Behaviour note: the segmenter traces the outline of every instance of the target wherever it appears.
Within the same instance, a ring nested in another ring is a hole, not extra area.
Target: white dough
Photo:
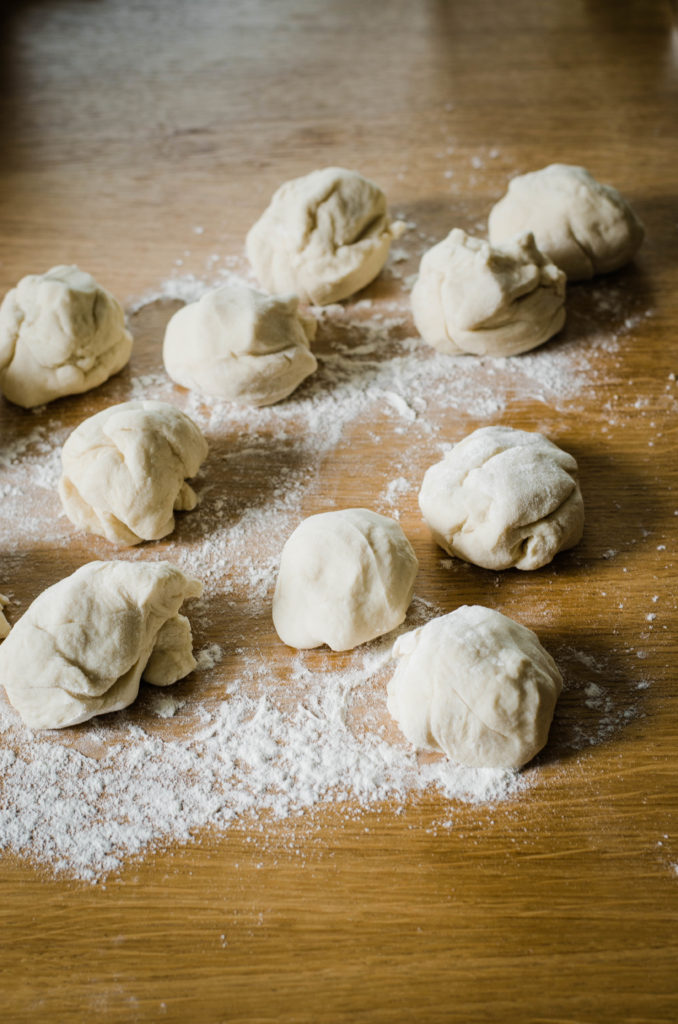
[[[184,600],[201,595],[202,585],[168,562],[114,561],[87,564],[38,595],[0,647],[0,682],[5,688],[9,699],[30,729],[62,728],[83,722],[99,714],[120,710],[136,700],[142,675],[155,685],[165,686],[177,681],[195,668],[188,620],[178,612]]]
[[[584,518],[583,502],[577,478],[577,464],[574,458],[541,435],[502,426],[490,426],[474,431],[447,453],[442,461],[430,467],[425,474],[419,497],[420,507],[437,543],[449,553],[482,567],[497,570],[513,567],[525,570],[536,569],[546,564],[560,551],[575,545],[582,537]]]
[[[470,353],[479,355],[506,356],[527,351],[541,344],[561,329],[565,320],[565,275],[538,250],[530,234],[507,243],[500,248],[470,236],[460,229],[454,229],[445,239],[424,254],[411,298],[415,323],[424,341],[447,354]]]
[[[295,292],[305,301],[322,306],[348,297],[367,285],[378,275],[386,261],[392,239],[402,233],[403,225],[399,222],[392,223],[388,215],[386,198],[378,186],[355,171],[330,166],[285,183],[274,194],[268,207],[249,232],[246,245],[248,258],[260,283],[271,292]]]
[[[445,752],[452,760],[473,767],[500,767],[515,770],[530,761],[545,744],[562,683],[560,672],[533,632],[496,611],[480,606],[463,606],[397,638],[392,655],[400,661],[388,686],[388,709],[409,741],[420,749]]]
[[[412,597],[418,563],[412,547],[398,524],[389,518],[365,509],[357,508],[318,514],[304,520],[287,541],[283,549],[273,603],[273,621],[279,636],[288,645],[301,650],[326,644],[337,652],[347,650],[392,630],[403,621]]]
[[[80,393],[100,385],[129,361],[133,340],[125,328],[123,311],[118,301],[88,274],[73,266],[58,266],[43,274],[24,277],[5,297],[0,308],[0,389],[9,400],[26,408],[37,406],[65,395]]]
[[[63,507],[70,520],[77,526],[119,544],[134,545],[146,540],[157,540],[172,532],[175,524],[174,510],[193,510],[198,498],[184,478],[194,476],[207,454],[207,444],[199,428],[190,418],[170,404],[156,401],[131,401],[110,407],[82,422],[67,439],[62,450],[62,475],[58,486]]]
[[[613,187],[599,183],[582,167],[555,163],[540,170],[516,177],[510,181],[507,193],[493,208],[489,217],[489,237],[493,245],[499,245],[518,234],[532,232],[539,249],[566,273],[568,279],[574,281],[615,270],[630,261],[644,238],[643,226],[623,196]]]
[[[272,404],[286,397],[317,368],[317,362],[309,347],[317,329],[317,320],[299,313],[297,296],[274,297],[244,286],[227,285],[211,292],[178,311],[168,323],[163,346],[164,365],[170,377],[184,387],[234,402],[259,406]]]

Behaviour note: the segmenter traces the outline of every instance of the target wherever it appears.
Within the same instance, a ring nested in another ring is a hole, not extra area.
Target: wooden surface
[[[454,594],[418,514],[414,492],[405,497],[401,520],[422,561],[418,593],[448,610],[465,600],[491,604],[536,627],[551,650],[575,646],[609,666],[603,684],[638,713],[591,748],[568,754],[564,733],[592,713],[573,693],[554,723],[554,736],[531,790],[495,807],[454,806],[455,827],[441,832],[432,826],[451,810],[432,794],[391,815],[388,805],[350,819],[331,808],[317,814],[318,832],[290,843],[283,823],[272,828],[271,848],[252,847],[246,827],[153,854],[126,866],[101,888],[62,880],[9,854],[0,863],[2,1020],[11,1021],[443,1022],[674,1022],[678,1017],[678,892],[675,524],[678,505],[676,423],[678,210],[676,206],[678,35],[666,2],[499,2],[277,0],[273,2],[19,2],[4,17],[1,60],[0,290],[59,262],[76,262],[128,303],[178,270],[204,276],[211,253],[241,258],[244,235],[278,183],[320,165],[356,167],[383,185],[392,205],[430,236],[481,224],[511,175],[558,160],[582,164],[626,194],[646,224],[648,238],[635,264],[608,283],[615,305],[603,315],[582,285],[572,291],[569,339],[602,327],[622,338],[576,401],[538,402],[519,387],[508,399],[500,421],[547,432],[579,459],[588,518],[583,545],[537,574],[456,572]],[[386,433],[378,451],[358,428],[344,437],[306,512],[321,506],[320,491],[345,505],[364,504],[374,475],[385,479],[401,439]],[[0,590],[9,585],[21,611],[46,584],[105,548],[80,536],[66,549],[38,545],[27,559],[19,536],[12,550],[0,552]],[[157,366],[156,336],[169,311],[156,306],[137,315],[131,375]],[[73,423],[117,393],[110,390],[58,404],[38,416]],[[442,426],[453,438],[488,419],[442,412]],[[256,640],[272,663],[282,655],[270,623],[261,621]],[[2,403],[3,437],[32,417]],[[399,284],[391,279],[367,292],[376,302]]]

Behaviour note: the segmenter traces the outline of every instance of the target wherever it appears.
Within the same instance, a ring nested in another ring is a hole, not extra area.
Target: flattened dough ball
[[[32,729],[54,729],[75,725],[97,715],[122,709],[135,701],[142,676],[154,685],[164,686],[175,682],[194,669],[190,623],[179,611],[184,600],[201,595],[202,585],[168,562],[90,562],[38,595],[0,647],[0,682],[25,723]]]
[[[392,630],[403,621],[412,597],[418,564],[414,551],[399,525],[391,519],[368,510],[357,508],[318,514],[304,520],[287,541],[283,549],[273,603],[273,617],[275,628],[283,642],[298,649],[307,649],[326,644],[336,651],[345,651]]]
[[[172,532],[175,524],[174,511],[190,511],[197,505],[197,497],[185,478],[195,476],[207,453],[207,444],[199,428],[188,416],[168,403],[153,401],[131,401],[110,407],[84,421],[69,436],[62,449],[62,475],[58,486],[64,512],[77,527],[119,544],[134,545],[146,540],[157,540]]]
[[[24,277],[5,297],[0,308],[0,388],[8,400],[26,408],[37,406],[65,395],[80,393],[98,386],[128,363],[132,346],[132,338],[125,328],[123,311],[117,300],[88,274],[73,266],[58,266],[43,274]]]
[[[169,376],[181,386],[237,403],[261,406],[272,404],[285,398],[317,368],[317,362],[309,347],[318,327],[315,318],[299,313],[297,296],[274,297],[245,286],[228,285],[211,292],[178,311],[168,323],[163,346],[164,365]]]
[[[506,356],[527,351],[541,344],[561,329],[565,320],[565,275],[537,249],[532,235],[528,234],[498,247],[470,236],[460,229],[454,229],[445,239],[424,254],[411,298],[415,323],[424,341],[447,354],[470,353],[479,355]]]
[[[271,292],[296,292],[303,301],[324,305],[346,298],[367,285],[378,275],[386,261],[392,239],[401,233],[402,225],[389,219],[385,195],[378,186],[355,171],[329,166],[285,183],[274,194],[268,207],[248,233],[246,247],[249,260],[260,283]]]
[[[498,767],[516,770],[531,760],[546,743],[556,702],[562,688],[562,678],[556,665],[532,631],[496,611],[480,606],[463,606],[397,638],[392,652],[399,664],[388,686],[387,708],[407,738],[416,748],[444,752],[454,761],[473,767]]]
[[[524,570],[536,569],[546,564],[560,551],[575,545],[582,537],[584,518],[583,502],[577,478],[577,461],[542,435],[502,426],[490,426],[474,431],[447,453],[443,460],[427,469],[419,495],[420,507],[437,543],[449,553],[481,567],[498,570],[514,567]]]
[[[499,245],[518,234],[532,232],[538,247],[573,281],[616,270],[631,260],[643,240],[645,230],[628,203],[615,188],[598,183],[584,167],[554,163],[540,170],[516,177],[510,181],[507,193],[493,208],[489,217],[489,235],[492,245]]]

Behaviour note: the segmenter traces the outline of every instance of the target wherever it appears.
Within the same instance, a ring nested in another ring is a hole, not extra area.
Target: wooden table
[[[2,1019],[6,1021],[128,1021],[443,1022],[674,1022],[678,1017],[678,896],[675,522],[677,512],[675,336],[678,325],[678,214],[676,209],[678,38],[669,3],[656,0],[535,3],[323,0],[158,2],[38,0],[14,5],[2,23],[1,289],[60,262],[76,262],[128,303],[176,273],[204,275],[212,253],[241,260],[244,235],[279,183],[321,165],[340,164],[372,176],[427,240],[457,225],[477,231],[511,175],[558,161],[582,164],[626,194],[646,224],[647,239],[636,263],[593,291],[573,287],[568,339],[605,329],[618,339],[576,401],[538,401],[520,387],[507,397],[499,420],[548,433],[579,457],[588,518],[581,547],[537,574],[455,572],[455,592],[416,510],[416,492],[404,495],[401,520],[423,563],[417,593],[447,610],[466,600],[491,604],[534,626],[553,651],[579,650],[607,667],[595,680],[633,711],[626,726],[575,754],[562,740],[567,729],[594,716],[584,697],[586,665],[572,658],[564,667],[575,683],[530,790],[498,806],[447,806],[433,793],[411,800],[399,816],[386,806],[348,818],[332,807],[318,813],[319,833],[289,846],[281,823],[268,850],[249,842],[247,827],[202,836],[128,864],[103,887],[67,881],[8,853],[0,864]],[[0,589],[10,588],[21,611],[42,588],[105,548],[79,535],[70,549],[40,546],[17,567],[17,548],[0,553]],[[347,432],[321,479],[339,504],[367,504],[372,484],[359,470],[363,458],[382,479],[402,442],[387,431],[377,452],[359,431]],[[125,380],[158,364],[151,337],[169,313],[163,304],[137,314],[135,354]],[[38,415],[73,424],[106,401],[94,392]],[[488,418],[441,411],[442,432],[454,439]],[[284,654],[268,622],[256,637],[273,667]],[[376,309],[402,285],[390,277],[368,290]],[[3,437],[25,415],[3,403]],[[451,811],[454,828],[433,827]],[[316,490],[307,512],[323,506]]]

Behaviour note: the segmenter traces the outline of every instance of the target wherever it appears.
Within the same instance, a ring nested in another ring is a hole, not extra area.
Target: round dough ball
[[[454,229],[444,240],[424,254],[411,299],[416,326],[425,341],[437,349],[447,354],[472,353],[477,355],[506,356],[527,351],[541,344],[560,330],[565,320],[565,275],[538,250],[530,233],[494,249],[489,243],[470,236],[460,229]]]
[[[321,305],[332,303],[348,297],[367,285],[379,274],[387,259],[391,240],[402,232],[402,223],[389,221],[385,195],[378,186],[355,171],[330,166],[287,182],[276,191],[268,207],[248,233],[246,245],[248,258],[260,283],[271,292],[295,292],[305,301]]]
[[[317,368],[317,362],[309,347],[318,327],[315,318],[299,314],[297,296],[277,297],[269,296],[248,287],[228,285],[206,294],[198,301],[185,306],[172,317],[167,326],[163,348],[164,365],[169,376],[181,386],[237,403],[261,406],[272,404],[286,398]]]
[[[312,515],[299,525],[283,548],[273,603],[273,619],[276,630],[283,642],[298,649],[307,649],[326,644],[335,651],[346,651],[390,631],[403,621],[412,597],[418,564],[414,551],[399,525],[391,519],[368,510],[357,508]]]
[[[498,245],[518,234],[532,232],[539,248],[573,281],[590,278],[597,274],[613,271],[631,260],[643,240],[644,228],[627,202],[615,188],[597,182],[584,167],[554,163],[538,171],[519,176],[510,181],[507,194],[493,207],[489,217],[489,235],[492,245]]]
[[[135,701],[142,676],[154,685],[164,686],[175,682],[196,668],[189,621],[178,613],[184,600],[201,595],[202,585],[168,562],[92,562],[39,594],[0,647],[0,682],[5,688],[9,699],[30,729],[66,728],[104,713],[120,710]]]
[[[189,511],[197,505],[196,495],[184,478],[194,476],[207,455],[207,444],[198,426],[184,413],[167,403],[155,401],[131,401],[110,407],[82,422],[67,439],[62,450],[62,475],[58,486],[63,507],[70,520],[78,527],[119,544],[134,545],[146,540],[157,540],[172,532],[175,526],[174,511]]]
[[[88,274],[73,266],[58,266],[43,274],[24,277],[5,297],[0,308],[0,388],[8,400],[26,408],[37,406],[65,395],[80,393],[98,386],[122,368],[129,360],[133,340],[125,328],[123,311],[117,300]]]
[[[387,707],[407,738],[418,748],[445,752],[452,760],[468,766],[517,769],[531,760],[546,743],[556,702],[562,688],[562,677],[556,665],[532,631],[496,611],[480,606],[463,606],[397,638],[392,655],[400,660],[388,687]]]
[[[498,570],[514,567],[524,570],[536,569],[546,564],[560,551],[575,545],[582,537],[584,517],[583,502],[577,478],[577,464],[574,458],[541,435],[501,426],[491,426],[475,430],[447,453],[443,460],[427,469],[419,496],[420,507],[437,543],[449,553],[481,567]]]

